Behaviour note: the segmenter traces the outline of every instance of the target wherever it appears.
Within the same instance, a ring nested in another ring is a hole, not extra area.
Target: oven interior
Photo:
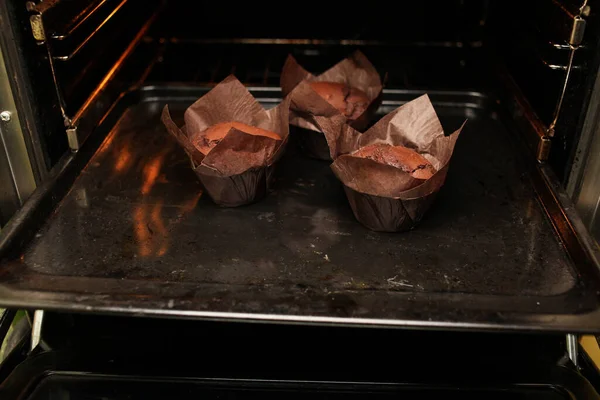
[[[0,242],[6,292],[1,293],[6,305],[37,307],[50,302],[73,309],[84,295],[90,309],[155,311],[260,312],[261,319],[278,312],[340,318],[377,317],[379,321],[411,320],[426,325],[432,321],[481,327],[510,325],[522,327],[595,330],[598,280],[597,249],[572,205],[577,191],[586,192],[584,173],[594,133],[597,26],[593,2],[556,0],[403,2],[394,13],[382,3],[360,11],[307,2],[291,11],[280,6],[151,0],[38,1],[4,1],[1,11],[9,22],[1,34],[25,145],[38,189],[3,229]],[[207,204],[182,156],[165,137],[158,115],[166,103],[180,116],[183,109],[231,73],[238,77],[265,106],[273,106],[281,95],[278,87],[281,68],[288,53],[316,75],[357,49],[361,49],[387,81],[380,116],[426,92],[430,95],[447,133],[454,131],[466,118],[469,131],[458,150],[443,198],[422,229],[392,239],[365,234],[354,221],[327,166],[290,155],[282,168],[280,193],[245,213],[244,209],[215,213]],[[328,293],[305,294],[323,286],[346,293],[350,300],[340,303]],[[249,248],[227,244],[247,240],[247,231],[262,239]],[[222,295],[223,284],[228,288],[221,303],[211,300]],[[237,267],[239,259],[258,269]],[[274,291],[258,290],[264,283]],[[372,261],[378,268],[363,268]]]
[[[565,354],[564,332],[600,332],[597,292],[600,286],[594,245],[583,232],[593,226],[600,190],[590,177],[596,120],[598,56],[597,2],[581,0],[482,1],[378,2],[359,8],[320,3],[268,4],[145,0],[10,1],[0,4],[4,24],[0,37],[36,191],[0,204],[0,298],[3,306],[39,312],[46,306],[62,312],[46,312],[40,338],[36,320],[0,366],[0,392],[8,398],[108,398],[213,397],[324,396],[330,398],[350,395],[367,398],[457,392],[468,398],[593,398],[595,391],[582,376],[584,355],[577,370]],[[387,79],[382,114],[428,92],[447,131],[467,118],[470,128],[447,186],[462,189],[442,198],[443,206],[413,236],[387,240],[365,234],[352,220],[339,191],[302,190],[293,185],[305,178],[331,190],[331,177],[322,178],[325,167],[291,155],[284,167],[280,198],[302,204],[285,210],[291,223],[272,213],[279,200],[269,200],[252,212],[215,213],[196,193],[188,166],[167,140],[157,117],[165,103],[179,112],[227,76],[234,73],[266,107],[278,103],[280,70],[289,53],[314,74],[325,70],[359,48]],[[560,331],[558,335],[510,335],[351,328],[343,324],[470,330]],[[280,325],[186,321],[184,317],[218,319],[226,318],[297,323]],[[262,266],[247,271],[229,267],[216,252]],[[227,246],[226,240],[243,241],[253,234],[268,238],[253,248]],[[309,214],[322,220],[323,243],[312,242]],[[150,195],[139,194],[158,162],[167,172],[152,177]],[[392,371],[377,361],[374,354],[398,361]],[[179,364],[182,354],[197,362],[191,367]],[[321,251],[340,264],[325,265]],[[582,215],[573,214],[571,202],[576,202]],[[288,267],[284,276],[272,262]],[[198,242],[213,250],[199,253]],[[0,320],[0,333],[5,334],[6,321]],[[342,239],[325,233],[343,231]],[[207,225],[215,235],[201,235]],[[91,312],[126,316],[84,315]]]

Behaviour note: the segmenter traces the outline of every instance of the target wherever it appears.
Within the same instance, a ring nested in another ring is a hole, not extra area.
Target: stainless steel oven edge
[[[13,93],[13,86],[7,71],[5,46],[0,46],[0,230],[29,197],[36,187],[36,180],[34,174],[34,166],[26,145],[21,119],[25,117],[18,110]]]

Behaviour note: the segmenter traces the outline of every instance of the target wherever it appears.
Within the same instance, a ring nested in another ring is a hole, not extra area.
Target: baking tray
[[[233,209],[219,209],[204,196],[183,152],[166,133],[158,117],[167,102],[176,116],[209,88],[178,86],[146,86],[123,97],[80,151],[65,158],[50,181],[40,188],[1,236],[0,299],[1,306],[178,317],[299,323],[462,329],[541,330],[572,332],[600,332],[597,265],[590,240],[546,167],[533,163],[494,98],[478,92],[429,91],[445,129],[450,131],[469,118],[455,152],[446,185],[418,229],[401,235],[370,232],[356,221],[328,164],[298,156],[292,143],[280,165],[274,192],[259,204]],[[385,90],[382,114],[422,94],[409,90]],[[258,86],[250,90],[267,108],[280,101],[279,89]]]

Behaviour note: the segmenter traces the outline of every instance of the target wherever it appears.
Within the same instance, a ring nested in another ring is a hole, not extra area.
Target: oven
[[[0,391],[2,399],[157,398],[314,396],[319,398],[459,395],[468,398],[598,398],[598,366],[594,360],[600,323],[598,142],[599,3],[581,0],[384,2],[358,7],[318,3],[266,4],[143,0],[11,0],[0,3],[0,91],[0,306],[6,308],[0,320]],[[160,122],[166,103],[179,123],[186,108],[229,75],[235,75],[266,109],[281,103],[280,73],[288,54],[317,75],[359,48],[385,78],[379,117],[427,93],[446,131],[454,130],[466,119],[444,187],[421,225],[406,233],[375,233],[358,224],[328,163],[303,157],[292,137],[275,178],[274,190],[264,201],[238,208],[218,208],[204,195],[184,153]]]

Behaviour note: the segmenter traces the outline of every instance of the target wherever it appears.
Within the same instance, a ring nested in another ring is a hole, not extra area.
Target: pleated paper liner
[[[240,81],[230,75],[187,109],[184,114],[185,125],[180,128],[172,121],[167,104],[162,112],[162,121],[170,134],[174,137],[187,153],[192,167],[203,187],[214,203],[226,207],[235,207],[252,203],[260,200],[266,196],[271,185],[275,165],[283,153],[289,137],[289,99],[285,99],[278,106],[266,111]],[[234,121],[277,133],[281,140],[251,134],[232,128],[208,154],[203,155],[194,144],[202,136],[204,131],[215,124]]]
[[[370,230],[381,232],[399,232],[409,230],[415,227],[419,222],[436,197],[437,191],[423,197],[415,199],[398,199],[375,196],[358,192],[344,185],[345,192],[354,215],[357,220]]]
[[[361,131],[367,127],[373,119],[381,103],[383,86],[379,73],[362,52],[356,51],[352,55],[341,61],[320,75],[315,76],[299,65],[295,58],[289,54],[283,68],[280,80],[283,96],[291,95],[292,101],[290,107],[290,124],[293,128],[293,132],[300,137],[298,141],[304,153],[309,157],[331,161],[329,154],[324,149],[328,146],[320,129],[314,121],[313,116],[321,116],[326,117],[342,114],[314,91],[309,82],[332,82],[341,83],[360,90],[366,94],[369,100],[369,106],[357,119],[347,121],[354,129]],[[308,137],[302,138],[302,134]]]
[[[323,131],[328,143],[333,162],[331,166],[334,173],[344,186],[349,203],[357,220],[366,227],[374,231],[397,232],[412,229],[419,223],[432,204],[438,192],[444,184],[455,145],[464,125],[450,135],[446,136],[428,95],[423,95],[388,114],[362,134],[347,124],[342,116],[326,117],[315,116],[315,121]],[[436,171],[432,177],[426,180],[417,179],[398,168],[368,159],[355,157],[350,154],[359,149],[376,143],[383,143],[395,146],[401,145],[414,150],[428,160],[434,167]]]

